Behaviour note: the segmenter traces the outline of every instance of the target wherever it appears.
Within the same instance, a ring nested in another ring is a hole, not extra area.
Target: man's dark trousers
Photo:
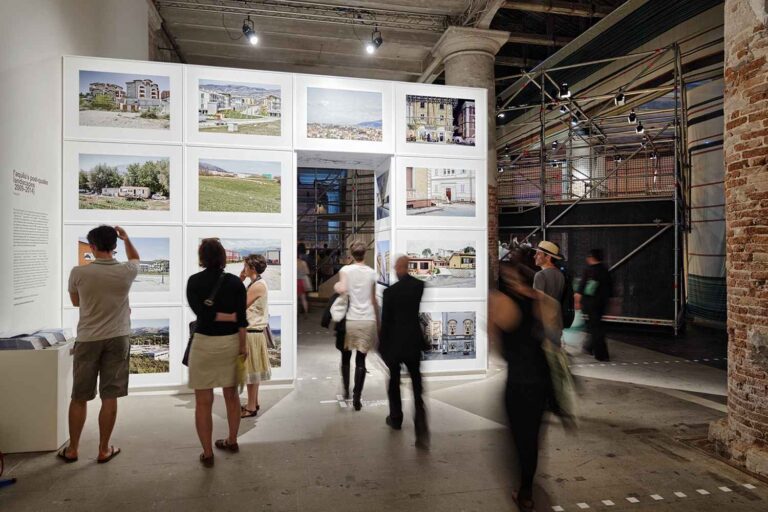
[[[415,419],[414,417],[415,428],[417,435],[427,432],[426,412],[422,395],[423,391],[419,359],[401,360],[395,359],[386,361],[390,374],[390,379],[388,389],[388,395],[390,411],[389,415],[392,421],[393,425],[398,427],[402,424],[403,416],[400,385],[402,364],[405,365],[411,378],[414,398]]]

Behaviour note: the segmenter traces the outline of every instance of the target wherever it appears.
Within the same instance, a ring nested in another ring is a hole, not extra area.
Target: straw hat
[[[555,243],[547,241],[541,241],[538,245],[534,250],[548,255],[555,259],[562,259],[559,248]]]

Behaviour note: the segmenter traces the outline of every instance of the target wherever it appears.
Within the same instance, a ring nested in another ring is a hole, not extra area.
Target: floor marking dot
[[[326,380],[331,380],[332,378],[331,376],[327,376],[326,378],[325,376]]]
[[[560,506],[553,506],[552,509],[555,512],[564,512],[564,508]]]
[[[305,379],[302,377],[298,377],[297,380],[300,381],[301,381]]]
[[[744,487],[747,489],[752,490],[756,488],[754,485],[747,483],[749,484],[743,484],[743,488]]]
[[[315,377],[312,377],[311,380],[316,380],[319,378]]]
[[[706,362],[710,361],[710,359],[706,358],[705,358],[702,360]]]
[[[602,500],[602,503],[606,506],[613,506],[616,504],[611,500]]]
[[[675,491],[677,492],[674,492],[674,495],[679,498],[685,498],[688,496],[684,493],[679,491]]]
[[[649,496],[655,501],[659,501],[664,499],[661,495],[655,494]]]
[[[638,499],[634,497],[627,497],[626,500],[631,503],[639,503],[639,499]]]
[[[697,492],[701,495],[709,495],[710,493],[710,492],[704,489],[697,489]]]
[[[588,504],[586,503],[577,503],[577,506],[581,509],[588,509],[590,508]]]
[[[729,493],[733,491],[728,487],[726,486],[722,486],[718,488],[718,489],[725,493]]]

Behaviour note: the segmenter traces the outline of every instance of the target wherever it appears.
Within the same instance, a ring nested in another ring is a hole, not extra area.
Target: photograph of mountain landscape
[[[159,76],[80,70],[79,75],[79,126],[148,129],[170,129],[170,78],[166,76]]]
[[[206,133],[221,133],[268,136],[281,136],[281,89],[279,85],[271,84],[256,84],[200,79],[198,89],[198,131]]]
[[[307,138],[381,142],[383,137],[382,124],[382,107],[383,97],[381,92],[360,91],[307,87]]]
[[[170,369],[169,339],[170,327],[169,319],[137,319],[131,318],[131,325],[129,370],[131,374],[168,373]]]
[[[263,255],[267,261],[267,268],[262,276],[268,287],[272,291],[281,289],[281,255],[282,251],[280,239],[247,239],[221,238],[220,241],[225,249],[227,262],[226,271],[238,276],[243,268],[243,262],[245,257],[251,254],[256,254]]]
[[[136,210],[168,211],[170,207],[170,159],[165,157],[125,155],[87,154],[79,154],[78,201],[79,209]]]
[[[220,212],[277,213],[281,212],[281,163],[273,161],[262,161],[207,159],[199,158],[198,210],[202,212]]]
[[[166,237],[131,237],[132,242],[141,257],[139,264],[139,271],[131,288],[131,293],[156,292],[170,292],[170,240]],[[94,261],[94,256],[85,237],[79,237],[78,242],[78,265],[87,265]],[[124,262],[128,261],[125,251],[124,243],[119,239],[114,257],[117,261]]]

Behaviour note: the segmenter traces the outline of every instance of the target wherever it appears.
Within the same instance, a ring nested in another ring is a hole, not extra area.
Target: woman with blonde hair
[[[246,312],[248,323],[246,338],[246,343],[248,354],[245,361],[246,375],[246,383],[248,399],[247,404],[241,408],[241,418],[256,417],[260,408],[258,401],[259,383],[271,379],[271,370],[268,353],[268,341],[267,337],[269,316],[268,299],[268,286],[262,275],[267,267],[267,262],[263,255],[251,254],[245,258],[243,269],[240,274],[240,282],[250,281],[247,287]]]

